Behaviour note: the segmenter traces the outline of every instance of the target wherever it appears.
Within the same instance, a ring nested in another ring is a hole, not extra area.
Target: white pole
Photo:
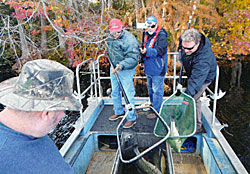
[[[217,65],[216,79],[215,83],[214,98],[213,106],[212,121],[212,127],[214,125],[215,121],[216,106],[218,93],[218,88],[219,74],[219,66]]]

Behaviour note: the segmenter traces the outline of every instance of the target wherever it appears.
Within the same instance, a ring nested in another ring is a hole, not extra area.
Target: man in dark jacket
[[[151,16],[146,19],[146,24],[147,30],[144,40],[144,49],[140,50],[142,54],[143,55],[141,59],[144,63],[144,71],[147,76],[147,86],[151,104],[152,104],[156,111],[159,112],[160,110],[161,105],[163,101],[164,89],[164,81],[165,75],[167,71],[168,58],[167,57],[167,47],[168,43],[167,39],[168,35],[166,31],[162,27],[157,24],[157,19],[153,16]],[[146,117],[150,119],[157,117],[156,116],[155,114],[150,114]]]
[[[134,99],[135,91],[133,83],[133,77],[135,73],[135,68],[138,63],[139,51],[139,47],[138,42],[134,36],[129,32],[122,27],[122,22],[118,19],[115,18],[110,21],[109,26],[111,36],[107,39],[107,50],[109,57],[111,61],[114,66],[114,68],[111,67],[110,72],[112,91],[111,96],[113,101],[114,109],[115,114],[109,117],[110,122],[118,119],[124,117],[124,112],[122,104],[121,93],[121,89],[115,76],[115,73],[117,73],[120,81],[124,89],[130,103],[134,108],[135,103]],[[123,126],[123,128],[129,128],[133,126],[136,122],[136,115],[134,109],[131,109],[126,117],[127,121]]]
[[[188,79],[187,88],[185,91],[185,93],[191,96],[195,99],[196,104],[197,126],[197,132],[202,131],[201,112],[201,104],[200,97],[205,90],[208,85],[213,81],[216,75],[216,71],[217,67],[216,58],[211,49],[211,44],[209,39],[195,29],[187,29],[181,36],[179,40],[179,49],[178,49],[181,53],[181,60],[184,66]]]

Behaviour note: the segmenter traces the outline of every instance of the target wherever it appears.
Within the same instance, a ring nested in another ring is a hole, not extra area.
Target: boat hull
[[[103,156],[113,154],[114,160],[110,159],[109,162],[113,164],[111,169],[109,166],[109,170],[105,169],[108,173],[122,173],[121,168],[121,164],[124,165],[120,160],[119,153],[117,152],[116,129],[115,125],[119,125],[119,120],[116,122],[109,122],[107,119],[112,112],[112,108],[110,99],[102,99],[92,103],[94,103],[95,107],[91,106],[91,110],[86,109],[89,115],[90,110],[92,114],[91,114],[79,134],[71,144],[64,155],[65,160],[71,165],[77,174],[86,173],[89,169],[94,160],[95,154],[100,152]],[[213,127],[210,123],[212,118],[212,114],[208,106],[204,104],[202,107],[202,119],[206,132],[194,135],[190,137],[194,143],[194,146],[191,152],[184,148],[183,147],[180,155],[184,155],[189,154],[199,156],[202,163],[202,171],[205,169],[207,173],[215,174],[220,173],[224,174],[233,173],[239,173],[235,167],[236,164],[239,168],[239,160],[228,144],[218,128],[219,127]],[[152,133],[143,131],[140,141],[140,148],[144,148],[158,140],[159,136],[153,141],[151,136],[153,136],[154,123],[150,123],[153,125],[147,127],[152,128]],[[111,166],[111,164],[106,161],[102,162],[96,162],[103,165]],[[242,165],[241,173],[247,173]],[[173,153],[174,160],[178,154]],[[137,102],[138,106],[142,100],[140,99]],[[176,163],[173,167],[177,172]],[[103,124],[103,122],[107,122],[109,126]],[[138,120],[138,122],[143,122],[143,120]],[[220,123],[216,119],[217,125]],[[102,127],[97,125],[102,124]],[[144,138],[148,137],[148,139]]]

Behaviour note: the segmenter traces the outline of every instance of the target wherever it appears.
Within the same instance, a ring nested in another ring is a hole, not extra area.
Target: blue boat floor
[[[112,133],[116,133],[116,130],[118,125],[122,119],[120,119],[113,121],[109,121],[109,117],[114,114],[112,105],[104,105],[104,107],[91,129],[91,131],[98,132]],[[151,109],[147,111],[143,111],[142,109],[137,109],[135,110],[137,117],[136,124],[132,127],[128,129],[121,128],[123,132],[124,131],[129,132],[134,132],[142,134],[146,133],[147,134],[153,134],[154,130],[154,128],[157,118],[151,119],[147,119],[146,117],[149,113],[153,113],[154,111]],[[124,120],[123,124],[127,121],[125,120]]]

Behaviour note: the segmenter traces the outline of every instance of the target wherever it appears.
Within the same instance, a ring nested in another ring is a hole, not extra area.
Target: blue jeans
[[[133,108],[133,110],[129,111],[129,112],[126,118],[127,120],[132,121],[136,120],[136,117],[134,109],[135,103],[134,97],[135,95],[135,91],[133,83],[133,77],[135,73],[135,69],[130,69],[132,70],[121,70],[118,74],[118,76],[120,80],[128,99],[131,104]],[[110,68],[111,85],[112,89],[111,96],[113,101],[114,111],[115,114],[120,115],[124,113],[122,102],[121,94],[121,90],[117,80],[114,74],[112,74],[112,70]],[[125,107],[125,112],[127,111],[127,107]]]
[[[147,83],[148,93],[150,98],[150,102],[153,104],[154,109],[158,112],[160,111],[160,108],[163,101],[164,89],[164,76],[147,75]]]

